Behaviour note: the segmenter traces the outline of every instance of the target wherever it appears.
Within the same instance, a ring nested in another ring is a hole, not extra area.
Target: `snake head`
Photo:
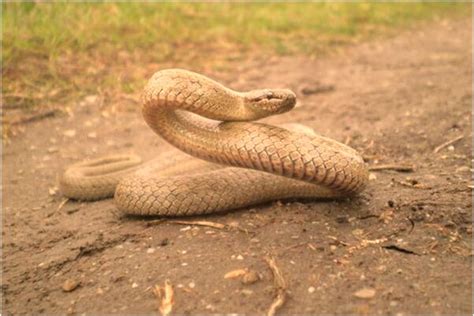
[[[245,102],[246,106],[255,112],[255,114],[261,118],[272,115],[286,112],[290,110],[295,106],[296,102],[296,96],[291,90],[285,89],[261,89],[259,90],[254,90],[250,91],[245,94]]]

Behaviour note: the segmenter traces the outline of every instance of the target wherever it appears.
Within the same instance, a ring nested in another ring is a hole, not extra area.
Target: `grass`
[[[278,3],[267,4],[219,3],[49,3],[2,3],[3,14],[2,71],[4,96],[14,96],[13,102],[20,102],[32,106],[66,102],[86,94],[116,95],[137,93],[151,72],[162,66],[180,66],[197,70],[221,67],[250,56],[301,54],[318,56],[342,45],[392,33],[421,21],[468,15],[471,11],[469,4],[439,3],[411,3],[407,4],[385,3]]]

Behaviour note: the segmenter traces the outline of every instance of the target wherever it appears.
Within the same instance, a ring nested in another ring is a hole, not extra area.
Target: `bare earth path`
[[[395,38],[361,45],[322,61],[293,57],[241,64],[228,73],[205,73],[237,89],[271,86],[289,87],[297,91],[301,106],[285,116],[271,118],[269,122],[297,121],[313,127],[323,134],[348,143],[362,152],[370,164],[408,164],[416,166],[415,172],[374,171],[369,187],[360,198],[349,201],[285,201],[219,215],[191,219],[238,225],[251,233],[166,223],[154,224],[142,218],[119,218],[111,200],[92,203],[69,202],[58,210],[62,198],[53,192],[62,168],[78,160],[110,153],[132,151],[149,158],[168,147],[142,122],[138,105],[126,100],[123,104],[100,104],[91,98],[72,108],[71,114],[24,125],[25,130],[3,148],[3,274],[4,310],[5,314],[44,313],[157,313],[157,300],[150,288],[169,279],[175,290],[175,313],[264,313],[274,298],[272,274],[263,258],[267,253],[274,257],[288,284],[288,299],[281,313],[346,314],[353,313],[384,314],[471,314],[471,237],[472,233],[470,176],[471,136],[471,23],[465,20],[426,26],[415,32],[407,32]],[[244,284],[237,279],[223,279],[226,272],[246,267],[258,272],[262,279],[252,284]],[[67,279],[79,282],[79,286],[68,293],[61,288]],[[436,146],[461,135],[465,137],[435,153]],[[306,93],[314,87],[327,88],[313,94]]]

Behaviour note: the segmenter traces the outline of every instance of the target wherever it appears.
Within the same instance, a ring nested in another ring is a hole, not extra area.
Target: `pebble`
[[[74,290],[78,287],[80,283],[77,281],[72,279],[68,279],[63,283],[62,288],[64,292],[70,292]]]
[[[376,290],[371,288],[364,288],[355,292],[353,295],[358,298],[365,299],[369,299],[374,297],[376,293]]]
[[[248,284],[252,284],[260,280],[260,276],[259,275],[256,271],[250,270],[250,271],[243,275],[243,276],[241,280],[242,283],[248,285]]]
[[[235,258],[238,260],[243,260],[244,259],[242,255],[239,255]]]
[[[63,135],[67,137],[71,137],[71,138],[75,136],[76,135],[76,131],[74,130],[67,130],[63,132]]]
[[[137,288],[138,286],[138,284],[134,282],[132,285],[132,288]]]
[[[314,293],[316,289],[314,288],[316,287],[311,286],[308,288],[308,292],[310,293]]]
[[[241,293],[246,296],[249,296],[253,294],[254,292],[251,290],[247,289],[243,289],[242,291],[241,289]]]
[[[147,254],[151,254],[155,252],[155,248],[148,248],[146,251]]]
[[[188,287],[192,289],[195,288],[196,284],[195,286],[195,282],[190,282],[188,285]]]
[[[97,133],[95,132],[91,132],[87,134],[87,137],[93,139],[97,138]]]

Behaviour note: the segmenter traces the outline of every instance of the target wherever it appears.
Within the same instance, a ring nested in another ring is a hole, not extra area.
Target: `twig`
[[[58,212],[70,199],[69,198],[65,198],[59,205],[57,209]]]
[[[159,220],[147,221],[146,224],[149,225],[165,223],[169,223],[181,225],[200,226],[209,227],[217,229],[226,230],[230,230],[235,229],[242,232],[247,233],[245,234],[254,233],[238,226],[234,226],[230,225],[207,221],[193,221],[175,220],[157,219]]]
[[[374,165],[369,167],[369,170],[372,171],[391,170],[402,172],[414,172],[415,170],[414,166],[406,165],[386,164],[384,165]]]
[[[32,115],[28,117],[20,119],[11,123],[10,125],[17,125],[29,123],[36,121],[41,120],[45,118],[52,117],[56,115],[59,111],[60,110],[55,109],[53,110],[51,110],[44,112]]]
[[[279,308],[283,306],[286,300],[286,295],[287,285],[285,280],[282,275],[281,271],[276,264],[275,259],[271,257],[264,257],[265,260],[269,266],[273,274],[274,282],[274,286],[277,292],[277,294],[267,313],[267,316],[274,316]]]
[[[464,138],[464,135],[461,135],[457,137],[440,145],[435,148],[433,152],[436,153],[437,153],[444,148],[455,143],[456,142]]]

